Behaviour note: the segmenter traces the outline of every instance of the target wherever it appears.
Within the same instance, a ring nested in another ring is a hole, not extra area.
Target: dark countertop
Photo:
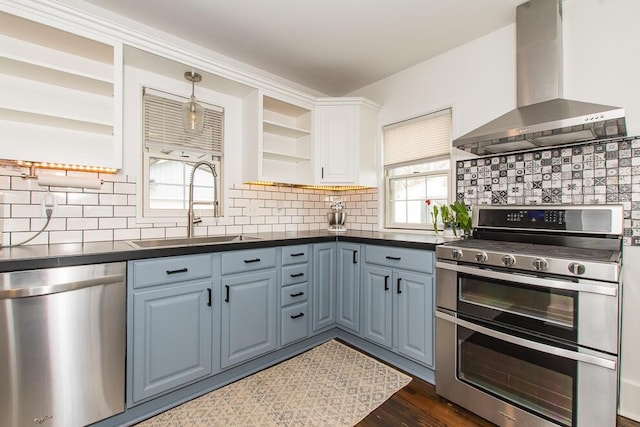
[[[172,247],[138,249],[124,241],[43,245],[31,245],[0,249],[0,272],[108,262],[126,261],[140,259],[246,249],[326,242],[337,240],[358,243],[410,248],[435,251],[435,247],[449,240],[435,235],[387,232],[352,231],[338,233],[326,231],[290,232],[249,234],[259,238],[258,240],[192,245]]]

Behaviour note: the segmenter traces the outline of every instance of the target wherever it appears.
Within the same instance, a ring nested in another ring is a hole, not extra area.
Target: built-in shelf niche
[[[312,137],[311,133],[312,123],[312,113],[311,108],[306,108],[265,95],[262,100],[262,179],[280,182],[303,183],[311,183],[313,178],[312,161]]]
[[[4,143],[0,147],[0,158],[108,167],[119,169],[122,164],[121,117],[121,86],[122,52],[121,46],[91,39],[56,28],[6,13],[0,13],[0,122],[0,129]]]

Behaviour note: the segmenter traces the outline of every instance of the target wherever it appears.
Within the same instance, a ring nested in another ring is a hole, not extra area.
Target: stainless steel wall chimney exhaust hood
[[[485,155],[544,147],[626,135],[625,113],[623,108],[576,101],[562,98],[563,87],[562,56],[562,15],[561,0],[532,0],[517,7],[516,12],[517,59],[517,108],[453,141],[454,147],[480,155]]]

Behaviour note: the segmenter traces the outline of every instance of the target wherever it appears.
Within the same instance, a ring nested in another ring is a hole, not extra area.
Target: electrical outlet
[[[45,192],[42,202],[42,216],[45,217],[47,216],[46,211],[49,209],[53,210],[52,211],[52,216],[54,216],[56,212],[56,209],[57,205],[56,200],[53,194],[48,192],[46,194]]]

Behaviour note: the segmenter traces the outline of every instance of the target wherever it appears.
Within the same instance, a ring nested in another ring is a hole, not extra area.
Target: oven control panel
[[[542,207],[534,206],[500,207],[493,206],[474,208],[474,227],[486,228],[536,230],[599,233],[608,233],[617,232],[617,223],[621,224],[622,218],[618,218],[609,207],[594,207],[582,208],[560,207]]]

